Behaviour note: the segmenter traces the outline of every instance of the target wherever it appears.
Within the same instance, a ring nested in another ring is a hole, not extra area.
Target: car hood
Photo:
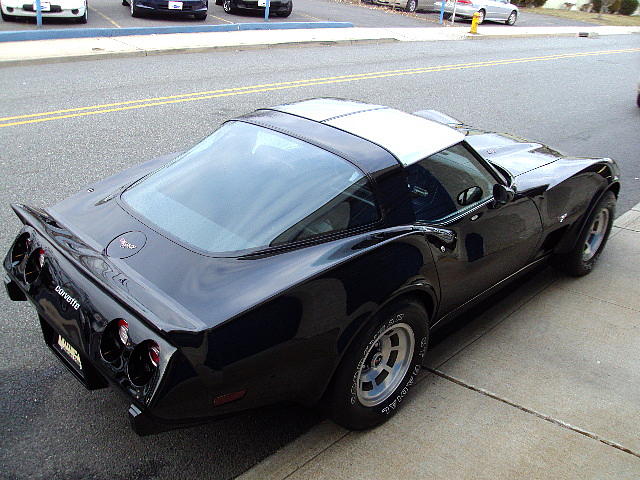
[[[612,160],[607,158],[577,157],[567,156],[543,144],[531,141],[507,134],[485,131],[477,129],[469,129],[465,140],[484,158],[489,162],[506,170],[513,178],[516,189],[519,193],[534,192],[540,193],[558,184],[581,171],[591,168],[595,164],[604,162],[612,165]]]
[[[540,143],[533,142],[511,135],[479,130],[469,130],[465,140],[486,160],[505,169],[514,177],[518,176],[556,161],[564,155]]]

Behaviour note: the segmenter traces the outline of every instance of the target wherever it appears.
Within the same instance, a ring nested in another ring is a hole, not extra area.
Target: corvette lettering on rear
[[[76,310],[78,310],[80,306],[79,302],[74,298],[70,295],[63,289],[59,286],[56,286],[55,289],[56,293],[57,293],[68,303]]]

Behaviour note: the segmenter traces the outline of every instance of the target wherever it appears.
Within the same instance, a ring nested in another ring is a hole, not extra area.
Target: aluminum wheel
[[[357,379],[357,396],[360,403],[366,407],[376,406],[385,401],[396,389],[402,381],[410,366],[415,346],[414,331],[407,323],[400,323],[392,326],[382,332],[365,352],[363,364]]]
[[[410,13],[414,13],[416,11],[417,7],[417,1],[415,0],[408,0],[407,5],[406,3],[405,11]]]
[[[608,208],[603,208],[594,219],[589,231],[589,233],[585,241],[583,253],[583,261],[587,262],[593,258],[596,254],[601,246],[606,234],[610,217]]]

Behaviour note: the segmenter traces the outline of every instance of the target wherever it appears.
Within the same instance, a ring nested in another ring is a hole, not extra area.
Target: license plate
[[[42,12],[46,12],[50,11],[51,7],[50,6],[50,2],[40,2],[41,10]],[[35,11],[37,11],[37,6],[35,2],[33,5],[34,12]]]
[[[57,345],[61,351],[65,354],[65,356],[71,360],[82,370],[82,365],[80,357],[76,349],[72,347],[66,339],[60,335],[58,335]]]
[[[258,6],[261,7],[266,7],[266,0],[258,0]]]
[[[168,8],[171,9],[178,10],[182,10],[183,8],[183,2],[179,1],[169,1],[168,4]]]

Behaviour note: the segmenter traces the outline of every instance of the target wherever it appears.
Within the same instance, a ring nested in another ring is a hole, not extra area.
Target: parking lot
[[[385,7],[331,0],[295,0],[292,14],[288,18],[272,17],[271,22],[300,22],[343,21],[350,22],[359,27],[438,27],[439,14],[435,12],[422,12],[411,14]],[[237,23],[260,22],[265,20],[259,13],[248,13],[228,14],[211,0],[209,4],[209,13],[206,20],[196,20],[191,17],[164,15],[157,15],[134,18],[130,15],[129,7],[122,5],[121,0],[90,0],[89,5],[89,18],[87,24],[79,24],[72,21],[60,19],[45,19],[42,28],[47,29],[72,28],[112,28],[191,25],[215,25]],[[581,25],[581,22],[548,16],[522,12],[516,26],[552,26]],[[0,31],[36,29],[35,19],[23,19],[15,21],[0,21]],[[470,24],[467,20],[462,24]]]

